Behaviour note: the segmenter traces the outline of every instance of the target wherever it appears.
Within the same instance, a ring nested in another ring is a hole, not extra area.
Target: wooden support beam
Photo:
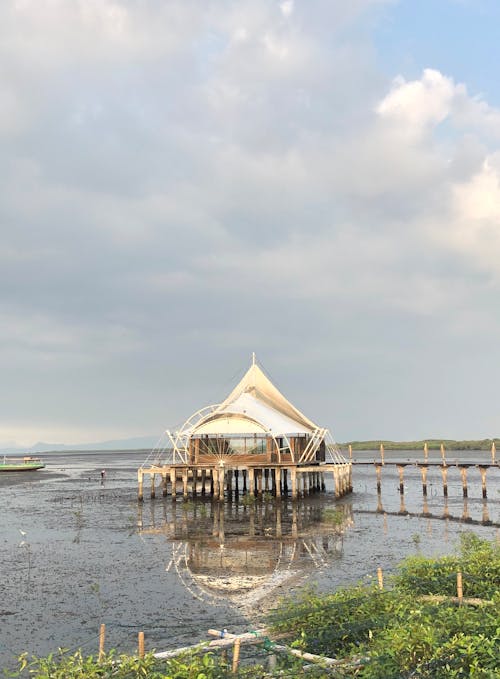
[[[143,501],[143,474],[141,470],[139,470],[138,473],[138,501],[141,502]]]
[[[154,499],[155,497],[155,475],[154,473],[150,473],[151,487],[151,498]]]

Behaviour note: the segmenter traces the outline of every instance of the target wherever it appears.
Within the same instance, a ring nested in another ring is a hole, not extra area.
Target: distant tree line
[[[500,439],[496,438],[493,439],[467,440],[454,440],[430,439],[415,441],[392,441],[388,440],[348,441],[339,445],[343,447],[347,447],[351,445],[353,450],[361,451],[370,450],[378,450],[383,443],[385,450],[422,450],[426,442],[429,450],[439,450],[442,443],[447,450],[490,450],[493,442],[498,449],[500,443]]]

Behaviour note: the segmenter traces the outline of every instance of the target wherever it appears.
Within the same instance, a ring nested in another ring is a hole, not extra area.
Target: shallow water
[[[13,658],[25,650],[40,656],[61,647],[96,652],[100,622],[106,623],[106,647],[130,652],[136,648],[138,630],[145,630],[147,647],[161,650],[193,642],[205,637],[208,627],[248,630],[259,623],[259,616],[281,596],[307,583],[325,590],[375,575],[379,565],[387,575],[401,558],[418,550],[426,555],[454,552],[461,531],[473,530],[482,537],[494,539],[500,524],[499,468],[488,470],[488,501],[482,501],[480,474],[475,466],[468,470],[469,498],[464,506],[460,475],[457,468],[449,469],[449,498],[445,505],[439,468],[429,468],[427,505],[423,502],[420,472],[415,466],[405,467],[405,495],[400,496],[398,471],[389,465],[383,468],[381,497],[377,497],[374,465],[354,466],[354,494],[335,502],[331,480],[327,478],[327,492],[297,501],[264,501],[246,506],[241,497],[220,507],[208,500],[185,503],[162,498],[137,504],[136,468],[143,462],[144,453],[128,452],[115,453],[72,453],[45,455],[46,469],[39,472],[0,473],[0,667],[13,666]],[[488,453],[447,453],[447,460],[489,462]],[[415,452],[386,454],[385,461],[415,459]],[[379,454],[373,452],[358,454],[356,458],[372,462]],[[105,482],[101,483],[100,470],[106,468]],[[331,512],[337,507],[342,515]]]

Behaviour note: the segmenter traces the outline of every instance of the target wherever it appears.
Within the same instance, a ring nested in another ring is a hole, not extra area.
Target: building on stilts
[[[139,500],[144,498],[144,477],[150,476],[151,498],[156,496],[156,480],[161,478],[162,494],[175,498],[179,491],[184,497],[208,494],[223,501],[225,494],[246,493],[252,496],[270,493],[277,497],[290,493],[293,499],[314,492],[325,490],[325,472],[333,473],[335,495],[339,497],[352,490],[352,469],[335,444],[327,428],[318,426],[295,407],[276,387],[258,364],[253,354],[251,366],[241,380],[222,403],[203,408],[195,413],[176,431],[166,431],[166,444],[156,448],[138,472]]]

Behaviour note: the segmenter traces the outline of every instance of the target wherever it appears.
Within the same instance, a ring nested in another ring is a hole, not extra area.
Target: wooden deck
[[[199,460],[197,464],[183,464],[153,465],[138,469],[138,498],[141,502],[144,497],[144,477],[150,476],[150,496],[155,499],[157,490],[157,480],[161,481],[161,493],[163,497],[171,496],[174,500],[179,492],[184,498],[209,495],[214,498],[222,501],[226,495],[245,494],[256,497],[268,492],[278,498],[291,492],[292,499],[325,490],[325,473],[331,473],[333,477],[336,497],[340,497],[352,491],[352,465],[348,463],[325,463],[301,466],[286,461],[279,463],[269,463],[255,455],[239,456],[230,456],[223,460],[214,460],[213,456],[207,460]]]

